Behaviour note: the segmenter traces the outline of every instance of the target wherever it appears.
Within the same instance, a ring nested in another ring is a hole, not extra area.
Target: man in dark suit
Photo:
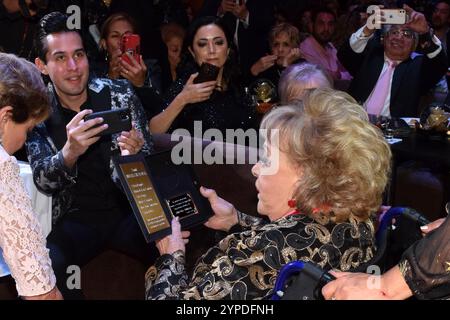
[[[229,30],[234,36],[234,42],[238,49],[240,66],[246,71],[262,56],[268,53],[268,34],[275,22],[274,13],[275,0],[206,0],[202,8],[199,13],[199,16],[223,16],[224,21]]]
[[[423,14],[417,12],[405,5],[404,7],[408,14],[409,20],[406,24],[393,26],[384,33],[384,37],[382,41],[374,35],[375,30],[367,24],[351,36],[349,40],[338,52],[338,57],[343,65],[354,77],[348,92],[358,101],[366,106],[368,113],[390,117],[417,117],[420,112],[418,108],[420,96],[433,87],[445,73],[447,69],[447,57],[438,38],[434,36]],[[383,95],[383,83],[387,85]],[[420,54],[412,53],[416,50]]]

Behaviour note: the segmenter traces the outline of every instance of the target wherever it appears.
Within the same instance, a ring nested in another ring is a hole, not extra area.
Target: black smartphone
[[[112,134],[124,131],[130,131],[132,128],[131,114],[129,108],[118,108],[120,109],[115,109],[97,112],[92,113],[84,117],[84,121],[87,121],[96,118],[100,117],[104,119],[103,123],[97,125],[91,128],[95,128],[104,124],[108,124],[108,128],[98,134],[97,136],[103,136]]]
[[[214,81],[217,79],[220,69],[220,68],[214,65],[205,62],[201,65],[198,76],[195,78],[193,82],[197,84],[197,83],[201,83],[210,81]]]

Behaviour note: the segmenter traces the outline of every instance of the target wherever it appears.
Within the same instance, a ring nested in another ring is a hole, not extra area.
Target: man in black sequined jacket
[[[59,287],[65,299],[82,298],[80,286],[67,280],[72,274],[67,268],[74,265],[81,267],[107,248],[117,249],[142,261],[148,265],[151,260],[151,248],[145,241],[126,198],[119,185],[118,177],[112,162],[112,157],[116,154],[134,154],[141,152],[148,155],[152,150],[152,142],[142,106],[131,87],[124,80],[89,79],[89,65],[79,32],[67,29],[67,16],[56,12],[45,16],[40,22],[39,39],[36,44],[40,55],[35,62],[42,73],[50,77],[49,92],[53,111],[46,121],[36,126],[27,138],[27,149],[35,183],[39,190],[53,196],[53,223],[52,230],[47,239],[47,244]],[[96,135],[106,128],[100,118],[84,121],[84,116],[92,112],[121,108],[129,107],[134,128],[130,131],[100,137]]]

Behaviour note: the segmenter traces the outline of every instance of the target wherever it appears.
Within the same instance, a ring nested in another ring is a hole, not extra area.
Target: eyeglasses
[[[414,32],[410,30],[391,30],[387,32],[390,37],[394,36],[396,37],[400,36],[404,38],[411,39],[415,38],[414,37]]]

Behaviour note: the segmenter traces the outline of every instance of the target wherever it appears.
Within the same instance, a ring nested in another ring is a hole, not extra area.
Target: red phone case
[[[121,44],[122,56],[121,56],[123,60],[130,64],[132,64],[131,60],[130,59],[126,53],[130,53],[135,59],[139,64],[140,60],[140,36],[137,34],[126,34],[124,35],[123,35]]]

